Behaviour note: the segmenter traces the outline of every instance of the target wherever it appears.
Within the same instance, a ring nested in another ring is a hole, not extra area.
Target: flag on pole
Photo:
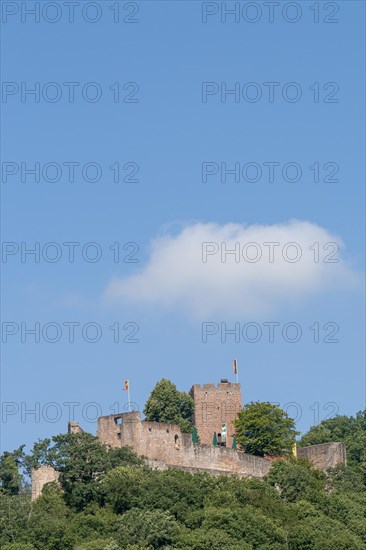
[[[128,400],[128,411],[131,412],[131,400],[130,395],[129,380],[124,380],[124,387],[122,388],[123,390],[128,392],[127,396]]]
[[[237,367],[237,361],[238,360],[234,359],[233,364],[233,371],[236,376],[238,374]]]

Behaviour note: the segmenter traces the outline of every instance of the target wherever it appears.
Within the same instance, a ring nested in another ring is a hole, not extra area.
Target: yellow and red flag
[[[125,380],[124,383],[123,391],[124,390],[128,390],[129,388],[129,380]]]
[[[233,364],[233,371],[236,376],[237,374],[237,361],[238,360],[234,359]]]

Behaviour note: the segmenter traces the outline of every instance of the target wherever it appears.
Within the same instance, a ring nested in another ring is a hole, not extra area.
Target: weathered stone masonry
[[[214,432],[217,434],[221,433],[223,424],[225,424],[227,429],[227,436],[226,447],[232,447],[234,428],[233,423],[242,406],[241,391],[240,384],[221,381],[216,388],[214,384],[197,385],[191,386],[190,395],[194,399],[195,407],[193,422],[197,429],[201,444],[212,445]],[[119,425],[121,419],[126,416],[121,414],[115,415],[113,420],[111,416],[101,417],[98,421],[98,436],[103,442],[112,446],[120,446],[121,436],[121,429]],[[127,444],[136,449],[137,442],[136,439],[137,435],[134,431],[134,440]],[[172,427],[164,429],[179,430],[178,426]],[[157,423],[150,423],[149,428],[155,425]],[[144,428],[149,423],[143,422]],[[146,430],[142,433],[150,434]],[[124,435],[126,441],[127,434]],[[164,426],[159,423],[158,426]],[[129,413],[133,415],[137,413]]]
[[[328,443],[304,447],[297,450],[297,456],[300,458],[304,458],[310,461],[314,466],[316,468],[323,470],[333,467],[340,463],[346,464],[346,447],[343,443],[335,442]]]
[[[57,482],[59,478],[59,472],[50,466],[42,466],[39,468],[32,470],[31,489],[31,497],[33,501],[40,496],[42,492],[43,486],[47,483],[55,481]]]
[[[215,447],[211,445],[193,445],[191,434],[181,433],[179,425],[142,421],[138,412],[107,416],[99,418],[97,436],[100,441],[113,447],[130,446],[135,453],[148,459],[150,465],[160,468],[164,465],[168,467],[178,467],[192,471],[205,470],[223,474],[227,473],[236,474],[242,477],[247,476],[262,477],[269,471],[271,464],[268,460],[226,447]]]
[[[197,384],[191,387],[190,394],[194,400],[195,406],[193,423],[196,427],[202,444],[212,445],[214,432],[219,433],[222,431],[222,425],[225,424],[227,429],[227,447],[231,447],[233,439],[234,429],[233,423],[238,413],[242,408],[241,388],[239,383],[230,383],[225,381],[221,381],[216,388],[214,384],[206,384],[202,386]]]
[[[194,424],[196,425],[201,444],[193,444],[191,435],[182,433],[178,425],[154,422],[142,421],[139,412],[124,413],[99,417],[97,436],[102,443],[112,447],[128,446],[138,455],[143,457],[152,468],[164,469],[171,467],[177,467],[190,472],[205,471],[215,475],[237,475],[241,477],[264,477],[269,471],[272,463],[269,459],[253,456],[232,448],[233,421],[242,407],[240,385],[221,381],[217,388],[212,384],[194,385],[190,392],[195,402]],[[341,443],[329,443],[297,449],[298,457],[310,460],[316,468],[324,470],[346,462],[346,452],[345,445]],[[38,498],[45,483],[58,480],[60,474],[48,466],[44,466],[32,471],[32,499]],[[212,446],[213,432],[219,433],[224,423],[227,427],[227,446]],[[79,433],[83,431],[76,422],[69,422],[69,433]]]

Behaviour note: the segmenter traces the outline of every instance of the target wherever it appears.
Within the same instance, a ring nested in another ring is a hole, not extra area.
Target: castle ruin
[[[182,433],[178,425],[141,420],[139,412],[122,413],[99,417],[98,422],[97,437],[101,443],[113,448],[128,446],[152,468],[163,469],[175,467],[191,472],[205,471],[215,475],[236,475],[240,477],[264,477],[270,470],[272,461],[266,458],[251,455],[232,447],[234,429],[233,422],[242,407],[240,384],[229,383],[226,379],[221,381],[216,388],[214,384],[194,385],[189,392],[195,402],[194,425],[198,428],[199,444],[192,442],[192,434]],[[336,442],[297,449],[297,456],[311,461],[316,468],[323,470],[346,462],[346,452],[344,444]],[[58,479],[59,473],[49,466],[42,466],[32,471],[32,499],[36,498],[41,494],[44,484]],[[79,433],[83,431],[77,422],[69,422],[69,433]],[[213,445],[213,438],[215,431],[218,438],[218,446]]]

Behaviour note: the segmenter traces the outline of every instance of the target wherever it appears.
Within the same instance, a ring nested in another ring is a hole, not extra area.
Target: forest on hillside
[[[12,453],[6,452],[0,458],[0,547],[4,550],[129,550],[162,548],[169,549],[275,549],[366,549],[366,410],[353,417],[339,416],[313,427],[300,440],[300,446],[331,441],[343,441],[347,447],[348,464],[339,466],[325,473],[313,469],[309,463],[293,458],[274,462],[270,472],[265,479],[240,479],[224,476],[216,477],[171,469],[162,472],[148,469],[143,461],[126,448],[108,450],[91,434],[68,434],[37,442],[29,456],[21,447]],[[45,486],[42,496],[32,503],[26,473],[36,464],[52,464],[61,472],[60,486],[52,482]]]

